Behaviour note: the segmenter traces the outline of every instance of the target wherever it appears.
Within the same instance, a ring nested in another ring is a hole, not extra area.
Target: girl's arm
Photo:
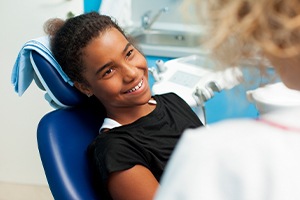
[[[135,165],[135,166],[127,170],[112,173],[109,178],[108,183],[108,189],[111,195],[114,200],[127,200],[125,199],[134,200],[140,199],[147,200],[152,200],[157,189],[159,184],[156,179],[150,171],[145,167],[141,165]]]

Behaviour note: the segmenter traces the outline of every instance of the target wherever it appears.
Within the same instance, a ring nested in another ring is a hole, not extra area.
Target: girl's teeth
[[[142,85],[142,80],[139,84],[132,89],[127,92],[130,93],[135,91],[139,89]]]

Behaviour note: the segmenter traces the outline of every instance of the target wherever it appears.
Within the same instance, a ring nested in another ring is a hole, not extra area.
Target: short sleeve
[[[125,137],[119,138],[121,137],[114,138],[110,137],[101,141],[101,144],[97,144],[97,146],[94,151],[94,159],[96,163],[102,181],[106,181],[110,173],[124,170],[129,169],[137,164],[143,165],[147,167],[147,164],[145,156],[143,153],[143,149],[133,140]]]

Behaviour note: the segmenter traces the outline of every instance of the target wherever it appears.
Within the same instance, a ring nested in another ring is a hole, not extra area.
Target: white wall
[[[0,181],[36,184],[47,184],[39,156],[36,140],[36,128],[39,121],[43,115],[52,110],[52,109],[44,99],[42,91],[37,88],[33,83],[21,98],[16,94],[10,81],[12,67],[19,51],[23,44],[28,40],[43,35],[43,23],[48,19],[54,17],[65,17],[68,11],[72,11],[78,14],[83,11],[83,0],[17,0],[9,1],[1,0],[0,3],[0,89],[0,113],[1,117],[0,130]]]

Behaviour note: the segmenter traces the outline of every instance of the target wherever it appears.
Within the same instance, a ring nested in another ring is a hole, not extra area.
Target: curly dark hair
[[[61,66],[63,70],[69,77],[73,81],[84,83],[88,84],[82,75],[85,70],[82,59],[82,49],[86,47],[92,39],[97,37],[104,32],[112,28],[116,28],[118,30],[127,38],[124,32],[112,18],[108,16],[102,15],[96,12],[92,12],[80,15],[69,19],[65,21],[56,18],[49,20],[45,23],[44,28],[45,32],[51,36],[51,50],[54,56],[58,62]]]

